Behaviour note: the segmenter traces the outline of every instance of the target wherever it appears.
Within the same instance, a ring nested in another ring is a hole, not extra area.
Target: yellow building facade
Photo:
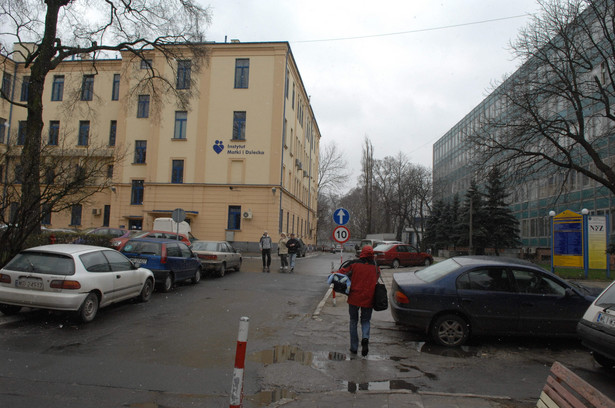
[[[86,58],[64,62],[47,76],[44,94],[44,121],[43,140],[49,142],[47,133],[52,127],[59,140],[58,144],[87,149],[90,145],[112,149],[118,161],[109,171],[113,187],[93,195],[76,218],[74,213],[54,213],[45,225],[50,228],[82,228],[104,226],[149,230],[153,228],[154,219],[169,216],[178,207],[185,211],[193,233],[199,239],[228,240],[245,249],[253,249],[264,230],[275,236],[280,232],[294,233],[308,244],[316,242],[317,191],[320,132],[305,89],[288,43],[232,43],[204,43],[208,53],[207,61],[197,66],[190,60],[167,60],[162,53],[152,50],[143,61],[127,54],[114,59],[92,61]],[[170,84],[190,92],[189,109],[181,108],[171,93],[149,94],[146,88],[137,86],[147,75],[148,64],[166,75]],[[0,108],[0,122],[3,126],[0,143],[6,145],[17,142],[20,125],[26,120],[26,110],[2,101]],[[15,100],[19,100],[28,72],[21,61],[7,60],[3,65],[3,86],[10,87]],[[84,90],[92,94],[84,102]]]

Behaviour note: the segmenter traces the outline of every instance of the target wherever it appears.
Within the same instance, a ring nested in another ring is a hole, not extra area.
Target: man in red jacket
[[[338,272],[349,276],[351,282],[349,295],[347,301],[349,308],[350,321],[349,325],[350,331],[350,351],[353,355],[357,353],[359,341],[357,332],[360,310],[360,316],[362,337],[361,344],[362,348],[361,352],[362,356],[367,356],[369,349],[370,321],[371,319],[375,287],[379,277],[380,271],[374,260],[373,248],[368,245],[363,247],[358,260],[342,267]]]

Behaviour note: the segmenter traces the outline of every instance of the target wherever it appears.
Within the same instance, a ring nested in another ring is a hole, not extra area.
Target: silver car
[[[236,271],[240,271],[242,260],[241,254],[234,249],[231,244],[226,241],[205,241],[197,240],[192,243],[191,249],[198,257],[204,270],[213,271],[220,277],[224,276],[227,269],[233,269]]]
[[[154,286],[154,276],[150,270],[136,267],[131,261],[122,254],[109,248],[75,244],[59,244],[35,247],[19,252],[0,272],[0,311],[7,315],[18,313],[24,307],[76,312],[82,322],[91,322],[95,317],[99,308],[131,298],[146,302],[150,299]]]

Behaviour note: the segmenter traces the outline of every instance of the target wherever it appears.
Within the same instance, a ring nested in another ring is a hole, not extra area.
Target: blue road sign
[[[350,215],[347,209],[339,207],[333,213],[333,219],[335,223],[341,226],[347,224],[350,218]]]

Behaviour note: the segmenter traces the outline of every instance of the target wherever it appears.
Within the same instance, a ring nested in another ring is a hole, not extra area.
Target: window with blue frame
[[[51,205],[49,204],[45,204],[41,206],[42,215],[41,224],[46,225],[50,225],[51,223]]]
[[[243,89],[248,88],[249,80],[249,65],[250,60],[243,58],[236,59],[235,74],[235,88]]]
[[[60,121],[50,121],[49,123],[48,144],[49,145],[58,145]]]
[[[3,73],[3,74],[1,90],[5,95],[11,95],[12,75],[6,72]]]
[[[141,140],[136,140],[135,143],[134,162],[132,163],[139,164],[144,164],[146,163],[146,159],[147,141]]]
[[[184,165],[184,160],[172,160],[172,177],[171,182],[174,183],[183,183]]]
[[[140,63],[140,69],[151,69],[153,61],[150,59],[142,59]]]
[[[23,168],[20,163],[14,166],[14,183],[19,184],[21,184],[23,180]]]
[[[114,74],[112,87],[112,91],[111,100],[115,100],[113,101],[119,100],[120,80],[120,74]]]
[[[111,120],[110,123],[109,140],[108,145],[111,146],[115,146],[116,142],[117,122],[116,120]]]
[[[233,129],[232,140],[245,140],[246,136],[245,134],[246,126],[246,111],[235,111],[233,114]]]
[[[241,206],[229,206],[228,209],[228,229],[231,230],[240,230],[241,224]]]
[[[20,101],[28,101],[30,76],[24,76],[22,82],[21,90]]]
[[[187,116],[187,111],[175,111],[175,123],[174,134],[173,139],[186,139]]]
[[[82,211],[82,205],[78,204],[72,206],[71,211],[71,219],[70,226],[77,226],[81,225]]]
[[[23,145],[25,144],[27,129],[27,122],[25,121],[19,121],[18,124],[17,145]]]
[[[149,117],[149,113],[150,95],[139,95],[138,100],[137,118],[147,118]]]
[[[191,60],[182,60],[178,61],[177,78],[177,83],[176,85],[177,89],[190,89],[191,73]]]
[[[0,118],[0,143],[5,143],[6,123],[6,119],[2,118]]]
[[[90,122],[88,121],[80,121],[79,124],[78,142],[78,146],[88,146],[89,140]]]
[[[81,100],[84,101],[92,101],[93,97],[94,75],[89,74],[87,75],[83,75],[82,83]]]
[[[133,180],[132,182],[131,195],[131,205],[141,205],[143,204],[144,194],[144,180]]]
[[[53,78],[51,98],[51,101],[62,101],[63,99],[64,79],[64,75],[55,75]]]

